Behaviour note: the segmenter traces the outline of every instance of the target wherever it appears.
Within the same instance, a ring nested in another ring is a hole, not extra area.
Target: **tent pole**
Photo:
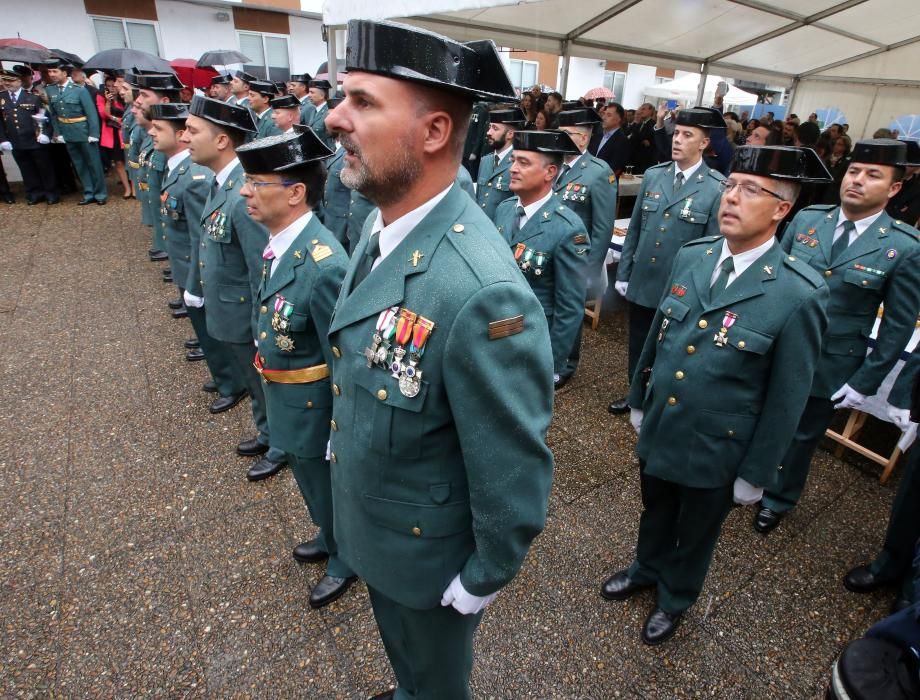
[[[563,43],[563,50],[561,70],[560,83],[556,90],[563,95],[563,99],[566,99],[567,95],[566,94],[569,74],[570,54],[570,42],[566,39]]]
[[[800,80],[797,76],[793,80],[792,85],[789,91],[789,96],[787,114],[791,114],[795,113],[795,106],[797,95],[797,91],[799,84]]]
[[[704,61],[702,65],[701,75],[697,93],[695,105],[702,105],[706,83],[709,73],[709,61]]]
[[[336,38],[336,27],[329,27],[327,33],[327,72],[330,79],[329,82],[332,86],[332,94],[330,97],[335,95],[338,89],[337,80]]]

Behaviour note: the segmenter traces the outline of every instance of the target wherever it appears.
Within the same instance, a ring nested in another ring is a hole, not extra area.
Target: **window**
[[[260,78],[276,81],[286,81],[290,75],[290,66],[288,42],[288,36],[249,32],[238,32],[240,51],[251,59],[251,63],[245,65],[243,70]]]
[[[605,71],[604,76],[604,86],[612,92],[613,92],[615,101],[622,102],[623,98],[626,74],[622,72],[610,71]]]
[[[160,57],[160,54],[156,24],[152,22],[119,18],[111,18],[93,17],[92,19],[99,51],[120,48],[129,48],[143,51]]]
[[[514,87],[523,91],[530,88],[537,83],[538,77],[539,63],[534,61],[511,59],[510,62],[509,73]]]

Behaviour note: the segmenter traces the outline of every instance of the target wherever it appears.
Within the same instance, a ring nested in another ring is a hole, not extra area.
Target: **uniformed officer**
[[[348,24],[346,98],[326,119],[348,153],[341,178],[380,206],[379,213],[369,220],[349,266],[330,327],[333,362],[333,421],[330,450],[336,540],[343,558],[367,584],[381,636],[399,686],[377,697],[451,700],[470,697],[473,638],[484,608],[516,574],[532,540],[544,526],[553,459],[543,439],[552,415],[552,357],[544,312],[493,224],[455,183],[473,99],[509,99],[514,93],[493,43],[486,41],[463,43],[403,25],[354,20]]]
[[[256,77],[243,71],[236,71],[232,76],[230,83],[230,88],[231,96],[225,101],[229,104],[244,107],[250,107],[249,91],[251,83],[259,80]]]
[[[308,124],[312,119],[315,109],[309,98],[309,83],[313,77],[308,73],[302,73],[300,74],[291,74],[287,83],[287,92],[295,97],[299,102],[301,111],[300,120],[300,124]]]
[[[246,202],[240,195],[244,173],[234,151],[256,130],[250,109],[195,95],[191,103],[182,142],[188,147],[193,161],[211,169],[216,176],[202,214],[203,235],[199,267],[208,334],[224,344],[234,361],[236,373],[250,393],[253,419],[258,430],[258,436],[238,444],[237,453],[243,456],[263,456],[246,474],[251,481],[264,479],[278,472],[286,463],[283,451],[271,445],[262,382],[252,363],[254,345],[268,336],[256,338],[258,290],[261,284],[262,254],[269,238],[267,230],[248,216]]]
[[[479,101],[474,104],[464,145],[463,159],[462,164],[468,171],[472,180],[478,180],[481,158],[484,153],[492,151],[487,144],[486,136],[489,125],[488,116],[490,109],[490,102]]]
[[[702,157],[709,145],[709,130],[726,128],[723,116],[711,110],[694,108],[682,110],[677,115],[671,149],[672,161],[650,167],[645,173],[629,224],[617,270],[615,288],[628,302],[629,321],[628,378],[632,377],[670,273],[677,250],[688,241],[704,236],[717,235],[719,231],[718,212],[721,199],[720,183],[725,179],[721,173],[706,166]],[[627,398],[612,402],[608,409],[610,413],[617,414],[629,412]]]
[[[341,172],[345,164],[344,159],[345,151],[336,138],[336,147],[332,155],[326,160],[327,176],[324,186],[322,206],[322,223],[330,231],[346,252],[350,254],[351,246],[347,235],[349,220],[349,210],[352,190],[345,186],[341,181]]]
[[[700,594],[723,521],[733,503],[755,503],[772,476],[806,401],[826,323],[827,289],[818,273],[794,256],[785,255],[775,237],[776,229],[798,195],[799,182],[814,179],[814,170],[825,170],[811,149],[742,146],[737,153],[730,177],[722,182],[723,193],[719,215],[721,235],[698,238],[679,249],[665,294],[661,299],[630,389],[631,422],[637,431],[643,511],[640,517],[636,556],[631,566],[604,581],[600,592],[605,599],[624,600],[646,587],[657,587],[657,602],[643,625],[642,640],[651,645],[662,643],[674,633],[683,615]]]
[[[818,205],[805,208],[790,222],[782,238],[783,249],[820,272],[830,289],[829,322],[810,395],[794,437],[781,461],[774,483],[768,484],[761,507],[753,520],[756,531],[766,534],[776,527],[785,513],[796,505],[805,486],[812,457],[837,408],[859,408],[867,396],[873,395],[899,358],[913,334],[920,306],[920,231],[890,216],[884,211],[889,199],[899,191],[908,156],[905,144],[894,139],[873,139],[856,142],[840,187],[841,206]],[[869,337],[882,302],[885,310],[873,351],[867,355]]]
[[[893,218],[902,220],[916,227],[920,224],[920,141],[909,139],[900,139],[905,143],[908,149],[908,161],[919,165],[909,166],[906,170],[901,189],[896,195],[889,200],[886,210]]]
[[[272,116],[273,111],[270,104],[276,95],[276,88],[271,82],[258,80],[250,83],[249,98],[251,107],[255,115],[257,131],[256,138],[261,138],[282,133],[280,129],[275,125]]]
[[[45,200],[50,205],[57,204],[60,200],[49,147],[53,133],[52,125],[46,115],[42,100],[23,88],[23,70],[31,76],[31,69],[23,66],[14,66],[13,70],[6,72],[3,79],[4,92],[0,92],[0,151],[11,151],[22,175],[27,203],[33,205]]]
[[[303,120],[303,124],[311,128],[316,134],[330,149],[334,148],[334,139],[327,131],[325,124],[325,119],[329,113],[328,102],[329,95],[332,85],[326,80],[309,80],[309,87],[308,98],[314,109],[313,115],[304,115],[304,120],[309,116],[309,121]]]
[[[280,133],[289,134],[294,134],[294,125],[300,123],[300,104],[293,95],[288,94],[283,96],[275,98],[270,101],[272,121]]]
[[[542,305],[548,323],[553,360],[554,383],[559,384],[559,374],[566,364],[584,315],[585,291],[584,279],[590,243],[581,219],[570,209],[562,205],[553,194],[553,186],[564,156],[580,153],[571,138],[563,132],[519,131],[514,136],[511,167],[509,171],[511,191],[517,196],[504,200],[497,210],[495,222],[498,230],[509,244],[519,267]]]
[[[853,568],[844,577],[845,588],[856,593],[867,593],[888,586],[899,588],[893,607],[894,613],[915,602],[913,561],[920,533],[920,510],[916,507],[920,500],[920,450],[915,442],[906,455],[906,462],[892,507],[882,549],[870,563]],[[909,356],[887,398],[891,407],[888,412],[889,418],[903,431],[907,431],[912,423],[920,422],[920,345]]]
[[[226,102],[233,96],[230,89],[232,78],[229,74],[219,74],[211,78],[210,82],[209,97]]]
[[[180,300],[184,300],[188,291],[187,315],[193,327],[197,340],[196,347],[189,350],[201,352],[208,367],[218,396],[209,407],[210,413],[219,413],[230,409],[246,396],[246,387],[235,371],[233,360],[224,346],[208,334],[204,307],[196,305],[202,296],[199,272],[199,252],[201,248],[201,223],[202,212],[212,187],[213,173],[207,168],[192,162],[188,150],[180,140],[188,113],[188,104],[166,102],[153,104],[147,110],[154,147],[166,156],[167,164],[158,199],[160,203],[160,226],[163,231]]]
[[[322,162],[331,152],[308,127],[298,126],[296,133],[257,140],[237,150],[247,178],[240,194],[247,200],[252,218],[268,228],[271,236],[263,254],[264,267],[259,294],[258,330],[262,340],[254,360],[256,369],[263,378],[269,424],[275,444],[285,452],[319,535],[314,540],[297,545],[292,554],[297,561],[309,562],[328,560],[326,572],[310,594],[309,603],[314,609],[328,604],[340,597],[356,579],[351,569],[338,555],[333,529],[333,515],[329,463],[325,457],[329,433],[338,429],[337,423],[332,421],[330,367],[333,357],[327,337],[329,323],[349,259],[345,251],[314,215],[311,209],[320,200],[325,172]]]
[[[107,191],[98,146],[100,135],[100,123],[97,109],[88,91],[74,83],[69,76],[73,66],[59,59],[48,64],[47,70],[49,78],[54,84],[47,86],[48,110],[53,120],[55,140],[65,143],[72,162],[83,187],[84,197],[78,204],[83,205],[95,202],[101,206],[107,202]]]
[[[559,129],[569,134],[579,150],[579,154],[566,156],[560,173],[554,185],[554,191],[561,201],[579,216],[583,223],[590,239],[591,249],[585,269],[587,276],[583,282],[587,288],[587,295],[592,299],[600,282],[600,275],[605,274],[604,263],[612,236],[616,214],[617,188],[616,177],[605,162],[587,153],[595,124],[600,123],[600,118],[593,109],[579,109],[560,112],[557,116]],[[579,326],[575,342],[570,352],[568,363],[561,373],[559,388],[570,380],[577,368],[580,358],[582,326]]]
[[[508,171],[510,167],[513,137],[516,129],[523,127],[526,118],[519,108],[491,110],[488,115],[489,125],[486,135],[486,141],[493,153],[483,156],[479,167],[476,191],[477,201],[485,214],[493,221],[499,204],[512,195],[509,185],[509,176]]]

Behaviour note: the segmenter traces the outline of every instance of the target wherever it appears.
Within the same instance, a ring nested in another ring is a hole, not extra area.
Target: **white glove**
[[[47,115],[42,111],[32,115],[32,119],[39,122],[44,122],[48,120]]]
[[[553,376],[553,380],[554,384],[557,384],[560,380],[560,376],[558,373],[554,373]]]
[[[204,307],[204,298],[193,295],[187,290],[183,294],[184,303],[187,307],[200,308]]]
[[[903,432],[907,431],[910,426],[910,409],[900,409],[892,406],[888,410],[887,414],[889,419]]]
[[[53,142],[61,144],[65,143],[65,140],[62,135],[58,135],[53,138]]]
[[[630,408],[630,423],[638,435],[640,432],[644,416],[644,412],[640,409]]]
[[[760,487],[756,487],[738,476],[734,482],[733,487],[733,498],[734,502],[743,505],[752,505],[758,502],[762,499],[764,489]]]
[[[331,459],[331,441],[327,439],[327,444],[326,448],[325,459],[328,463]]]
[[[12,146],[11,142],[7,141],[2,141],[4,142],[0,142],[0,150],[8,151],[12,151]]]
[[[616,281],[614,285],[615,291],[621,295],[621,296],[625,297],[627,293],[629,283],[626,281]]]
[[[50,143],[50,139],[47,135],[43,134],[39,134],[36,139],[39,144],[46,145]]]
[[[844,384],[835,394],[830,397],[830,401],[839,401],[833,405],[835,409],[855,408],[859,408],[867,397],[857,392],[847,384]]]
[[[99,142],[99,138],[91,136],[89,136],[88,139],[88,143],[97,143]]]
[[[461,582],[459,573],[454,578],[442,596],[441,603],[442,606],[451,606],[462,614],[467,615],[479,613],[495,599],[497,592],[484,597],[475,596],[466,591]]]

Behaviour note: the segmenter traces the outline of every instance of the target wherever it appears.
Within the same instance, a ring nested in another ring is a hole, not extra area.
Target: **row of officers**
[[[163,164],[159,180],[149,180],[151,152],[138,164],[148,221],[163,246],[221,402],[221,410],[248,396],[258,435],[237,445],[238,453],[260,457],[247,476],[266,479],[289,463],[319,534],[292,552],[299,562],[326,562],[325,572],[310,594],[311,607],[329,605],[360,577],[366,582],[380,633],[399,685],[376,698],[468,698],[474,636],[484,610],[514,577],[545,521],[554,463],[544,439],[552,417],[553,395],[577,366],[585,293],[601,286],[616,197],[616,176],[585,151],[596,114],[584,109],[561,113],[559,131],[519,131],[517,109],[493,110],[488,137],[495,157],[484,159],[473,194],[459,165],[474,100],[509,101],[515,95],[492,42],[463,43],[395,23],[356,20],[349,23],[344,101],[325,112],[324,129],[338,139],[335,152],[307,125],[252,140],[258,126],[249,107],[197,95],[189,106],[173,101],[173,76],[133,76],[137,111]],[[829,178],[813,151],[789,147],[740,147],[728,179],[701,164],[711,130],[725,126],[711,109],[682,110],[672,143],[673,162],[649,169],[633,213],[616,287],[630,303],[631,386],[626,408],[637,431],[643,509],[634,561],[601,584],[604,598],[623,601],[643,588],[655,588],[657,598],[640,635],[647,644],[664,643],[699,596],[724,519],[733,503],[762,505],[757,521],[778,520],[802,491],[818,425],[837,407],[859,406],[897,361],[920,309],[918,231],[882,213],[909,160],[906,144],[888,140],[863,141],[855,148],[840,208],[806,208],[777,236],[802,184]],[[881,300],[886,310],[874,352],[866,356],[869,331]],[[891,582],[897,575],[869,567],[870,586]],[[351,218],[354,191],[366,197],[371,207]]]

